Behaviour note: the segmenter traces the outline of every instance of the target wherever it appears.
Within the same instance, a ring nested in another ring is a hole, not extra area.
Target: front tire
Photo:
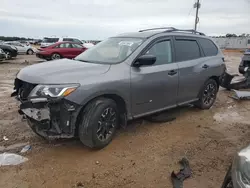
[[[231,165],[229,169],[230,170],[228,170],[223,182],[222,187],[220,188],[233,188],[233,184],[231,174]]]
[[[4,52],[6,55],[6,59],[8,60],[12,58],[11,53],[10,51],[4,50]]]
[[[89,103],[84,110],[82,114],[82,120],[79,126],[79,130],[78,134],[80,139],[83,144],[91,148],[99,149],[103,148],[109,144],[112,140],[115,134],[116,130],[118,126],[119,111],[118,110],[117,105],[113,100],[105,98],[98,98]]]
[[[205,82],[204,86],[199,95],[199,100],[196,104],[195,102],[195,106],[201,109],[210,109],[211,107],[214,103],[215,102],[218,91],[218,86],[217,82],[213,79],[210,79]]]

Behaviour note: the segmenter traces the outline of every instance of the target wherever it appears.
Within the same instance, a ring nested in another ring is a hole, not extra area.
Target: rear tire
[[[51,60],[54,60],[61,59],[61,55],[57,53],[53,53],[51,56]]]
[[[218,91],[218,86],[217,82],[213,79],[210,79],[206,81],[199,95],[199,99],[194,105],[199,108],[202,109],[210,109],[211,107],[214,103],[215,102]]]
[[[28,49],[30,50],[27,50],[27,54],[29,55],[33,55],[34,51],[32,49]]]
[[[79,130],[78,134],[81,141],[85,146],[92,148],[99,149],[103,148],[109,144],[112,140],[114,136],[119,123],[119,112],[117,106],[117,105],[113,100],[105,98],[98,98],[89,103],[86,107],[81,115],[82,115],[82,120],[79,125]]]

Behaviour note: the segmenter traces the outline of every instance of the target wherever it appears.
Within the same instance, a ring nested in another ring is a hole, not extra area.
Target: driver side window
[[[147,50],[145,54],[154,55],[156,57],[156,61],[154,65],[159,65],[172,63],[172,58],[171,41],[169,40],[164,40],[166,41],[162,41],[158,42],[151,47],[149,48],[151,49]]]

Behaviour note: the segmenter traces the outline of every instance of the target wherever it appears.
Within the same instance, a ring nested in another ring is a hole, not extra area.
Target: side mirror
[[[143,65],[153,65],[156,61],[156,57],[153,55],[143,55],[138,58],[137,59],[134,64],[135,67],[139,67]]]

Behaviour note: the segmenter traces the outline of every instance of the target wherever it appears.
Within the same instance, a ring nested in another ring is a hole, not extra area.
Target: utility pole
[[[196,0],[198,1],[194,4],[194,8],[196,8],[196,14],[195,21],[195,25],[194,29],[196,32],[197,28],[197,25],[199,21],[199,16],[198,15],[200,6],[201,8],[200,0]]]

